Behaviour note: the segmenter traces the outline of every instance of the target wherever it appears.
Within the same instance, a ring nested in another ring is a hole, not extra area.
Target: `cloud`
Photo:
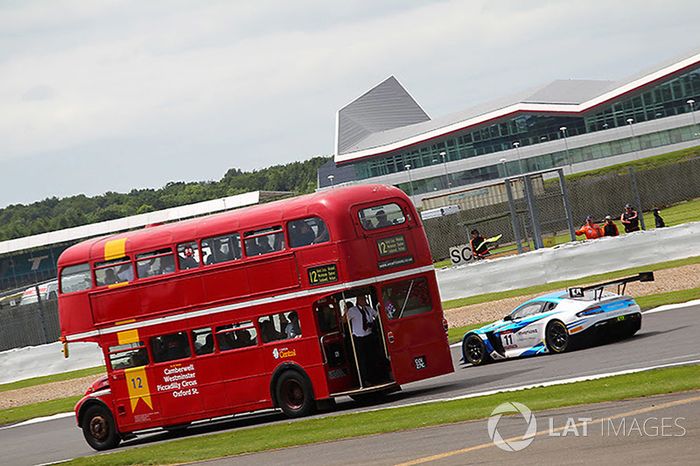
[[[700,32],[694,25],[700,6],[690,1],[676,2],[672,9],[662,2],[525,2],[453,1],[327,2],[302,0],[294,2],[280,1],[236,2],[225,1],[101,2],[65,1],[4,3],[0,8],[0,121],[0,166],[15,173],[31,170],[36,163],[53,167],[54,182],[40,184],[9,180],[0,185],[0,204],[82,192],[93,193],[143,186],[159,186],[172,179],[218,179],[231,166],[249,169],[331,153],[335,110],[394,73],[432,116],[438,116],[554,79],[571,77],[618,79],[685,52],[698,43]],[[112,164],[116,156],[132,175],[100,178],[99,165]],[[66,159],[84,161],[62,168]]]

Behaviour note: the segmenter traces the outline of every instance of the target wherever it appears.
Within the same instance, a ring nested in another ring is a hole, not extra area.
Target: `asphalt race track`
[[[700,306],[692,306],[644,316],[642,330],[631,339],[563,354],[500,362],[479,367],[461,366],[459,348],[452,348],[456,371],[452,374],[408,385],[402,391],[391,396],[384,407],[452,397],[491,390],[639,368],[700,360],[700,347],[695,343],[700,332]],[[0,449],[3,465],[27,465],[40,464],[94,454],[85,442],[72,417],[0,430]],[[189,428],[185,435],[201,435],[254,425],[260,425],[282,420],[281,414],[246,416]],[[175,439],[172,434],[157,433],[124,443],[121,448]],[[367,409],[346,398],[338,402],[336,413]]]

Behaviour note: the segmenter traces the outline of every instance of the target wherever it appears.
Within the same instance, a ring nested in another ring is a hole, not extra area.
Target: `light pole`
[[[409,184],[410,188],[410,196],[412,197],[414,194],[410,170],[411,166],[410,164],[406,164],[405,167],[408,173]]]
[[[522,174],[524,173],[522,161],[520,152],[519,150],[520,142],[516,141],[517,142],[513,142],[513,146],[515,147],[517,156],[519,163],[520,174]]]
[[[507,178],[508,176],[507,168],[506,164],[507,160],[506,158],[501,158],[499,161],[502,165],[503,166],[504,178]]]
[[[573,172],[573,165],[570,157],[567,138],[567,133],[566,135],[567,127],[563,126],[558,129],[562,132],[565,145],[565,148],[566,158],[572,172]]]
[[[634,147],[634,143],[635,135],[632,124],[633,124],[634,120],[633,118],[629,118],[625,120],[628,124],[632,135],[631,146],[633,149],[635,156],[635,160],[638,160],[638,152]]]
[[[330,183],[330,187],[333,188],[333,181],[335,177],[334,175],[330,174],[331,175],[327,175],[329,176],[327,177]]]
[[[698,133],[697,130],[697,126],[696,117],[694,111],[694,107],[695,101],[694,99],[690,99],[686,102],[690,107],[690,111],[692,116],[694,129],[693,138],[697,137]]]
[[[443,163],[445,174],[445,179],[446,187],[449,191],[451,189],[451,185],[449,179],[448,171],[446,163],[446,155],[447,155],[445,151],[443,151],[438,154],[441,156]]]

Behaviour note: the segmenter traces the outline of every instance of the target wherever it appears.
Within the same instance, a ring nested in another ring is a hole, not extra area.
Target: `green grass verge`
[[[8,409],[0,410],[0,426],[20,422],[26,420],[60,413],[71,412],[81,396],[70,397],[31,404]]]
[[[502,299],[527,295],[543,293],[589,282],[611,280],[638,273],[642,271],[655,271],[679,267],[687,265],[700,263],[700,256],[658,263],[646,266],[636,267],[625,269],[618,271],[601,274],[592,275],[584,278],[554,282],[530,287],[478,295],[470,297],[451,300],[443,302],[443,309],[450,309]]]
[[[332,416],[289,423],[282,423],[166,442],[119,452],[76,459],[66,464],[81,465],[177,464],[327,441],[486,418],[498,404],[509,401],[519,401],[534,411],[691,390],[700,389],[700,366],[685,366],[612,377],[551,387],[529,389],[513,393],[505,393],[469,399],[406,407],[392,408],[369,412]]]
[[[572,174],[566,176],[567,181],[573,181],[585,177],[606,175],[614,173],[617,174],[627,174],[629,168],[632,167],[637,171],[647,170],[678,163],[684,161],[700,157],[700,147],[691,147],[693,148],[684,149],[641,159],[622,163],[584,172]]]
[[[643,310],[649,309],[663,305],[681,303],[693,300],[700,299],[700,288],[692,288],[694,289],[681,290],[661,293],[644,296],[635,299]]]
[[[0,384],[0,393],[6,391],[24,388],[32,386],[84,377],[91,375],[101,375],[106,373],[106,369],[103,365],[98,367],[95,367],[67,372],[59,374],[50,375],[31,378],[4,384]]]

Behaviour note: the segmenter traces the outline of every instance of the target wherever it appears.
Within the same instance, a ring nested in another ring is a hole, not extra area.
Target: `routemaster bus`
[[[195,421],[274,408],[291,417],[306,416],[317,407],[345,394],[356,399],[395,391],[403,384],[452,372],[453,368],[441,304],[427,240],[418,213],[402,190],[388,186],[364,185],[330,190],[239,210],[92,239],[69,248],[59,257],[59,312],[63,342],[91,341],[100,344],[108,374],[95,382],[76,406],[76,419],[89,445],[98,450],[113,448],[142,430],[183,428]],[[371,307],[375,321],[363,329],[372,336],[360,345],[350,327],[348,311],[358,305]]]

